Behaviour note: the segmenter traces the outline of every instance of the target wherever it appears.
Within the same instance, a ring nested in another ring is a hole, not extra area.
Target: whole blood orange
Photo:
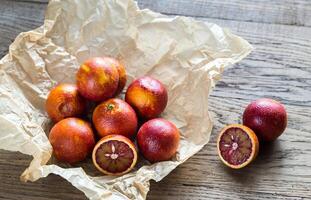
[[[93,132],[89,123],[77,118],[67,118],[60,121],[53,126],[50,132],[49,136],[49,140],[53,148],[54,155],[58,160],[66,162],[72,164],[81,161],[85,159],[89,153],[91,153],[95,143]]]
[[[131,138],[136,134],[137,128],[137,117],[135,112],[130,105],[121,99],[114,98],[103,102],[96,107],[93,113],[92,119],[95,127],[98,132],[99,136],[102,137],[113,134],[117,134],[125,136]]]
[[[253,130],[256,134],[258,136],[259,140],[267,142],[273,141],[283,133],[287,125],[287,113],[284,106],[279,102],[272,99],[263,98],[252,102],[247,106],[243,114],[243,124],[247,126]]]
[[[86,106],[86,102],[84,98],[78,93],[78,90],[76,86],[72,84],[60,84],[51,90],[47,98],[45,107],[48,114],[51,119],[55,122],[57,122],[65,118],[70,117],[77,117],[81,115],[85,112]]]
[[[146,119],[151,119],[156,117],[162,113],[167,105],[168,97],[167,91],[164,85],[159,81],[153,78],[148,76],[144,76],[133,81],[129,86],[126,92],[125,101],[131,105],[137,112],[140,117]]]
[[[115,65],[112,63],[110,58],[103,57],[95,57],[87,60],[81,65],[78,71],[76,76],[78,89],[81,95],[90,100],[97,101],[103,101],[108,99],[114,96],[117,90],[119,82],[119,74],[118,70]]]
[[[253,160],[254,160],[258,153],[259,147],[259,143],[256,134],[249,128],[245,126],[238,124],[232,124],[234,125],[229,125],[224,128],[221,132],[218,138],[217,145],[218,153],[223,163],[232,168],[237,169],[242,168],[247,165]]]
[[[160,118],[156,118],[148,121],[142,125],[137,134],[137,142],[140,150],[144,157],[151,162],[165,161],[171,159],[175,154],[178,148],[180,139],[180,135],[178,130],[176,126],[172,123],[164,119]]]
[[[127,138],[123,136],[119,135],[108,135],[100,140],[95,146],[93,151],[92,156],[93,163],[98,170],[105,174],[110,175],[122,175],[132,170],[135,165],[137,161],[137,152],[133,143]]]

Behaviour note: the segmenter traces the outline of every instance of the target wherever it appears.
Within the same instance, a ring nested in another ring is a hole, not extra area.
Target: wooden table
[[[200,20],[212,22],[231,29],[235,33],[247,39],[255,48],[254,52],[240,63],[227,70],[211,95],[209,107],[215,123],[210,142],[201,151],[175,170],[162,181],[158,183],[152,182],[148,199],[162,200],[167,199],[292,199],[311,199],[311,2],[307,0],[224,0],[220,1],[208,0],[139,0],[139,5],[169,15],[182,15],[194,17]],[[282,101],[286,106],[289,116],[288,126],[284,134],[273,144],[262,146],[257,160],[248,167],[241,170],[231,170],[224,166],[220,161],[217,154],[215,140],[220,129],[227,124],[241,122],[241,115],[245,106],[251,101],[261,97],[269,97]],[[19,199],[36,200],[59,199],[87,199],[84,195],[58,176],[51,175],[34,183],[23,183],[19,182],[19,176],[28,165],[32,157],[0,150],[0,199]],[[40,26],[43,22],[47,0],[0,0],[0,57],[4,56],[8,50],[8,46],[20,32],[30,30]]]

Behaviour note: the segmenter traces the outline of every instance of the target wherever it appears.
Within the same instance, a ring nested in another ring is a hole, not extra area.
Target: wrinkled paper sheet
[[[90,199],[107,199],[111,200],[126,199],[145,199],[149,188],[149,180],[159,181],[175,168],[197,152],[208,142],[212,127],[212,122],[208,112],[208,96],[226,66],[236,63],[246,56],[253,49],[248,42],[224,29],[214,24],[199,22],[191,18],[181,17],[172,18],[147,10],[140,10],[135,2],[131,0],[51,0],[48,6],[44,25],[32,31],[20,34],[9,48],[9,52],[0,62],[0,148],[11,151],[16,151],[33,156],[33,160],[21,176],[22,181],[35,181],[50,174],[56,174],[64,178],[81,191]],[[175,123],[181,132],[182,137],[180,147],[176,156],[172,161],[161,162],[153,164],[141,160],[136,169],[132,172],[121,177],[100,176],[90,176],[84,170],[90,167],[92,172],[97,170],[90,164],[85,167],[73,166],[60,167],[58,163],[51,158],[52,149],[47,136],[51,124],[44,110],[45,101],[49,90],[59,82],[75,82],[75,73],[80,64],[89,57],[103,55],[115,57],[125,63],[128,74],[128,83],[135,78],[146,74],[161,80],[169,90],[169,102],[163,117]]]

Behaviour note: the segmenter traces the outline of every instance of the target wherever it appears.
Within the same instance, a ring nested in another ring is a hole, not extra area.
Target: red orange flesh
[[[159,81],[153,78],[146,76],[144,76],[133,81],[129,86],[127,90],[125,98],[126,102],[130,104],[137,112],[139,116],[145,119],[151,119],[156,117],[160,115],[164,110],[167,104],[168,96],[167,91],[164,85]]]
[[[135,136],[137,129],[137,117],[135,112],[130,105],[121,99],[114,98],[106,101],[98,105],[94,110],[92,119],[95,127],[99,134],[101,138],[102,137],[113,134],[117,134],[122,135],[129,138]]]
[[[103,101],[108,99],[115,95],[118,87],[119,81],[119,74],[118,70],[114,64],[112,63],[110,58],[104,57],[95,57],[85,61],[80,67],[78,71],[76,76],[78,89],[82,96],[90,100],[95,101]]]
[[[53,148],[53,152],[56,158],[60,161],[66,162],[72,164],[81,161],[85,159],[89,153],[91,153],[95,143],[94,135],[89,123],[77,118],[67,118],[60,121],[53,126],[50,132],[49,137],[50,142]]]
[[[259,143],[256,134],[249,128],[245,126],[238,124],[234,124],[225,127],[221,132],[218,138],[217,145],[218,153],[223,163],[232,168],[237,169],[242,168],[247,165],[253,160],[254,160],[258,153],[259,147]]]
[[[45,107],[48,114],[51,119],[55,122],[57,122],[65,118],[70,117],[77,117],[81,115],[85,112],[86,106],[86,102],[84,98],[78,93],[78,90],[76,86],[72,84],[60,84],[51,90],[47,98]]]
[[[122,175],[132,170],[135,165],[137,161],[137,152],[133,143],[127,138],[121,135],[108,135],[100,140],[95,146],[93,151],[92,156],[93,163],[98,170],[105,174],[110,175]]]

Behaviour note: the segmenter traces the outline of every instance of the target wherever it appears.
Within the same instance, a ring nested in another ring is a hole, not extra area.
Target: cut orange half
[[[258,139],[255,133],[249,128],[245,126],[238,124],[233,124],[225,127],[221,132],[218,138],[217,145],[218,153],[223,163],[231,168],[238,169],[242,168],[249,164],[250,162],[254,160],[258,153],[259,148],[259,144]]]
[[[121,135],[108,135],[100,140],[95,146],[93,150],[92,157],[93,162],[96,168],[103,173],[109,175],[122,175],[132,170],[135,165],[137,161],[137,152],[134,145],[132,141],[125,137]]]

